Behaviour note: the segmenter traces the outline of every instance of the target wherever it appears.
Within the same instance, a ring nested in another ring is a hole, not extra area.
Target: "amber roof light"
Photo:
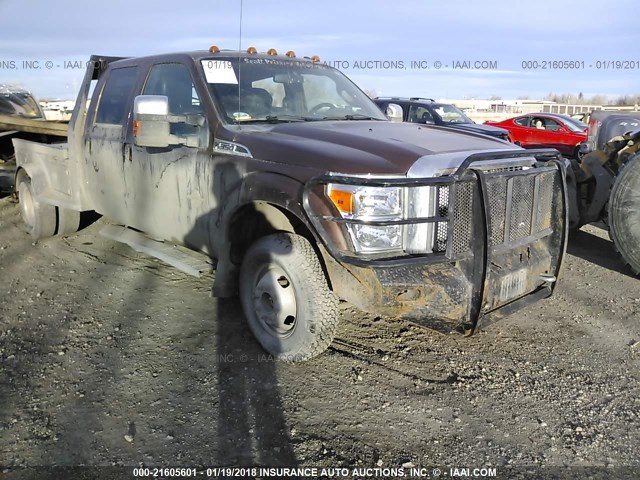
[[[255,54],[257,53],[257,49],[254,47],[250,47],[247,49],[247,53],[250,54]]]
[[[277,55],[277,52],[275,48],[270,48],[267,52],[268,55]]]
[[[209,48],[209,52],[212,53],[219,53],[220,51],[219,47],[215,46],[217,45],[213,45]]]
[[[287,58],[288,57],[291,58],[295,58],[295,56],[296,56],[294,51],[291,50],[286,53]]]
[[[320,61],[320,57],[317,55],[315,55],[311,57],[312,62],[318,62]]]

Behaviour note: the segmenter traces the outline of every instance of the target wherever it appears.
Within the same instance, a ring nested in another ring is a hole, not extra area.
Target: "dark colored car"
[[[9,115],[30,118],[44,118],[44,115],[39,105],[30,92],[23,89],[4,85],[0,85],[0,115]]]
[[[580,143],[587,140],[587,124],[566,115],[546,113],[533,113],[511,118],[498,122],[485,122],[485,124],[507,129],[513,142],[525,148],[532,148],[551,147],[557,149],[563,154],[577,158],[581,156]]]
[[[432,99],[416,97],[407,98],[391,97],[377,97],[374,101],[384,112],[389,104],[397,104],[403,109],[403,122],[443,126],[465,131],[482,134],[509,141],[509,133],[506,129],[476,123],[471,119],[461,110],[453,105],[436,102]]]
[[[33,119],[44,119],[44,114],[39,104],[29,92],[21,88],[10,86],[0,84],[0,116],[10,116]],[[11,162],[14,158],[11,140],[16,132],[12,130],[8,131],[0,129],[0,161]]]

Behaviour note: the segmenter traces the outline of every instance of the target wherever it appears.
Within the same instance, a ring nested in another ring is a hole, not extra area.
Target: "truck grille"
[[[549,229],[552,223],[554,191],[557,187],[557,170],[531,169],[523,173],[510,175],[505,171],[495,171],[485,172],[486,190],[486,199],[488,206],[490,230],[489,235],[489,246],[494,247],[519,241]],[[461,254],[470,250],[473,233],[473,216],[474,182],[460,182],[455,185],[455,203],[452,214],[453,232],[451,250],[453,255]],[[437,239],[444,230],[438,223]],[[447,190],[451,187],[439,187]]]
[[[456,254],[464,253],[470,249],[472,236],[473,213],[473,202],[474,184],[470,182],[462,182],[455,185],[456,197],[452,219],[453,223],[452,252]]]
[[[534,169],[530,173],[514,176],[487,176],[486,180],[490,219],[490,246],[497,246],[507,243],[518,241],[541,232],[550,227],[552,216],[553,191],[556,187],[556,171],[545,171],[538,173]]]

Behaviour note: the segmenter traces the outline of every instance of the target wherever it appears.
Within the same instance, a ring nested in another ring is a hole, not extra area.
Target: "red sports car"
[[[498,122],[488,122],[484,123],[508,130],[512,142],[526,148],[537,148],[550,147],[555,148],[565,155],[579,157],[579,144],[587,139],[587,124],[566,115],[546,113],[535,113],[523,115]]]

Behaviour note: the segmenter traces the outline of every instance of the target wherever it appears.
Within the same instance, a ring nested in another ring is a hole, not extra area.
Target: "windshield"
[[[15,92],[5,91],[0,93],[0,115],[11,115],[34,118],[42,118],[42,113],[40,107],[31,95],[26,92]]]
[[[308,61],[256,58],[205,59],[201,62],[211,95],[228,123],[270,123],[299,121],[350,120],[370,119],[375,120],[387,120],[385,116],[371,100],[348,79],[338,71],[325,65]]]
[[[561,117],[565,122],[568,128],[573,132],[579,133],[584,131],[588,126],[587,124],[581,121],[571,117],[562,115]]]
[[[442,104],[433,104],[432,107],[433,109],[444,123],[451,124],[468,124],[475,123],[471,119],[464,114],[461,110],[456,107],[452,105]]]

